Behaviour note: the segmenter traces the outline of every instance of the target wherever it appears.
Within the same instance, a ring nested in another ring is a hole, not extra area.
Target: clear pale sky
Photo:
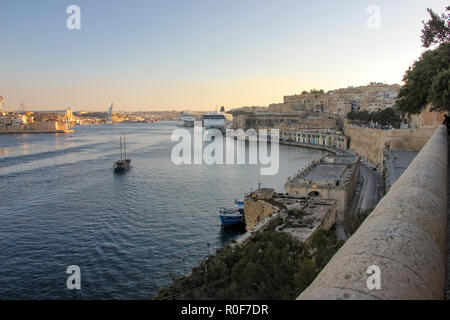
[[[372,81],[392,83],[400,83],[405,71],[422,52],[420,40],[421,21],[428,18],[426,11],[427,6],[441,14],[449,1],[431,0],[326,1],[278,0],[94,0],[47,0],[37,1],[15,0],[0,0],[0,95],[4,96],[7,108],[13,110],[22,102],[30,109],[63,109],[70,106],[76,109],[105,110],[112,101],[119,110],[170,110],[175,109],[212,110],[223,105],[228,109],[248,105],[265,105],[282,101],[283,95],[299,93],[313,88],[327,90],[355,85],[365,85]],[[81,30],[68,30],[66,8],[73,3],[81,8]],[[370,15],[366,11],[370,5],[377,5],[381,10],[380,30],[369,29],[366,24]]]

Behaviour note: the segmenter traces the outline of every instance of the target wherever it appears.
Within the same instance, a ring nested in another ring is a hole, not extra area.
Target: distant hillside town
[[[244,113],[257,113],[261,112],[280,113],[296,113],[305,111],[327,113],[345,116],[352,111],[363,111],[374,112],[383,110],[387,108],[395,108],[395,101],[401,86],[397,84],[389,85],[381,83],[373,82],[368,85],[357,87],[350,86],[346,88],[332,90],[325,93],[323,90],[311,90],[310,92],[304,91],[302,93],[293,95],[285,95],[282,103],[272,103],[267,107],[255,106],[249,107],[245,106],[231,111],[235,114]]]

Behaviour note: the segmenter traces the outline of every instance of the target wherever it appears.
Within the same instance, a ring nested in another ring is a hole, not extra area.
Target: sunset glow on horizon
[[[299,0],[191,1],[89,1],[85,0],[28,2],[24,1],[1,0],[0,36],[2,40],[1,61],[0,95],[4,97],[7,109],[15,110],[22,101],[30,110],[58,110],[71,107],[75,110],[106,110],[112,101],[118,110],[213,110],[223,105],[227,109],[255,105],[266,106],[271,103],[282,102],[283,96],[313,89],[329,90],[351,86],[368,85],[371,81],[401,84],[405,72],[424,50],[421,46],[420,35],[422,23],[428,17],[426,7],[441,13],[448,2],[439,0],[365,1],[322,1],[314,3]],[[69,30],[66,26],[66,8],[74,3],[81,8],[81,30]],[[370,29],[366,23],[370,16],[366,9],[372,5],[380,7],[380,29]]]

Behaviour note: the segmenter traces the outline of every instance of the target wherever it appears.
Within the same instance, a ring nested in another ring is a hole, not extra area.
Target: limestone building
[[[354,196],[359,177],[360,161],[352,156],[326,156],[319,160],[312,163],[302,170],[297,173],[294,177],[290,177],[285,184],[285,190],[288,194],[303,197],[312,197],[324,199],[333,199],[337,201],[337,209],[338,221],[343,222],[347,210]]]
[[[275,215],[283,219],[283,223],[276,228],[276,231],[288,233],[301,242],[307,242],[315,232],[321,229],[328,229],[332,227],[336,220],[337,212],[336,201],[332,199],[321,199],[306,197],[300,197],[277,193],[272,189],[268,188],[264,188],[253,191],[244,201],[246,229],[251,230],[258,225],[263,225]]]
[[[311,130],[306,129],[302,130],[280,130],[280,141],[293,142],[307,144],[328,146],[336,148],[343,150],[347,150],[348,146],[348,138],[339,131],[335,130]]]

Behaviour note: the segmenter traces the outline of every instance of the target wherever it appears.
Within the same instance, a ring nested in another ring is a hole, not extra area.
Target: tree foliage
[[[427,10],[430,16],[430,20],[426,22],[423,22],[424,26],[422,30],[421,40],[424,47],[427,48],[435,44],[439,44],[444,43],[450,41],[450,6],[445,8],[448,13],[444,13],[440,16],[431,9],[429,7]]]
[[[438,44],[437,48],[424,52],[420,58],[406,72],[403,78],[405,85],[401,88],[398,96],[397,103],[400,111],[412,114],[419,113],[431,102],[433,111],[446,111],[450,110],[449,97],[449,88],[450,84],[449,79],[450,59],[450,14],[445,13],[440,16],[431,9],[427,9],[430,15],[430,20],[424,23],[421,38],[423,46],[427,48],[433,45]],[[450,5],[445,11],[450,12]]]
[[[367,124],[371,122],[376,123],[382,126],[391,126],[395,128],[400,127],[401,119],[395,112],[392,108],[387,108],[376,112],[369,113],[368,111],[352,111],[347,114],[347,118],[352,121],[358,121],[356,122]]]
[[[435,106],[441,107],[441,109],[449,110],[450,102],[450,69],[449,68],[441,71],[434,77],[430,92],[430,100],[433,104]]]
[[[155,299],[173,298],[184,299],[294,299],[308,286],[343,243],[337,239],[335,230],[320,230],[313,235],[309,245],[305,246],[287,233],[274,231],[271,227],[265,231],[256,233],[253,238],[243,245],[221,249],[216,254],[201,262],[199,266],[193,268],[192,273],[188,276],[175,279],[172,284],[161,289]]]
[[[437,49],[425,51],[416,63],[408,69],[403,79],[405,85],[400,89],[397,101],[399,110],[413,114],[419,113],[429,103],[433,103],[433,110],[445,111],[450,109],[450,105],[443,100],[440,96],[446,93],[438,90],[448,86],[448,71],[450,67],[450,42],[441,44]],[[447,76],[447,86],[441,84]],[[436,79],[433,93],[432,87]]]

